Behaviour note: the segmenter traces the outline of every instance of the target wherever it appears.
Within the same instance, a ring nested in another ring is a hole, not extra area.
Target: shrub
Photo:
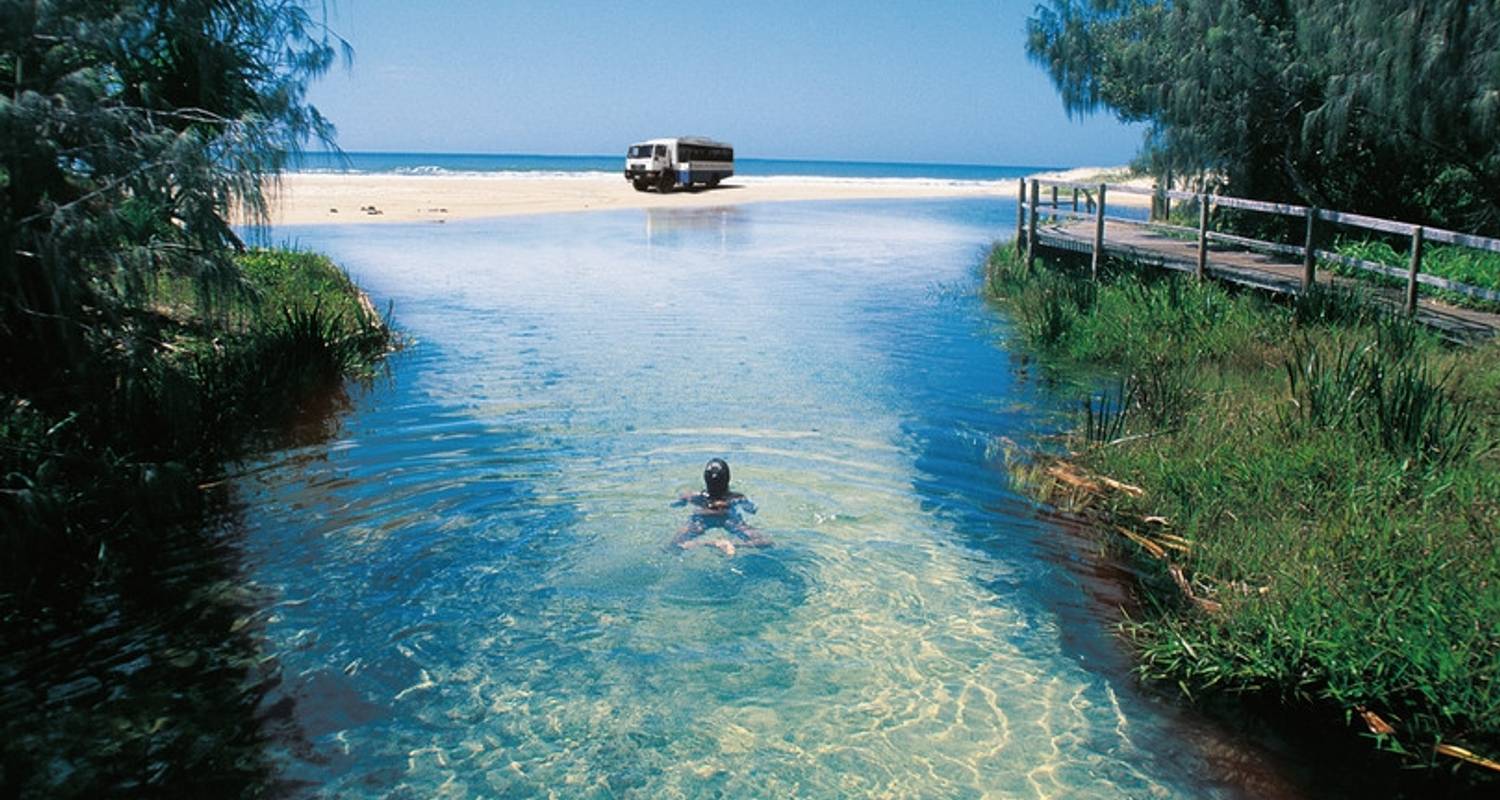
[[[1107,518],[1165,520],[1163,531],[1188,548],[1171,554],[1185,583],[1223,609],[1211,614],[1184,600],[1176,582],[1154,559],[1141,559],[1143,614],[1124,625],[1140,654],[1142,675],[1174,683],[1193,696],[1242,694],[1340,715],[1371,708],[1396,728],[1375,743],[1430,767],[1437,743],[1454,744],[1495,760],[1500,751],[1500,541],[1500,471],[1495,458],[1500,437],[1500,345],[1452,350],[1410,320],[1373,310],[1355,294],[1333,291],[1304,299],[1298,309],[1187,282],[1119,274],[1101,283],[1096,301],[1046,353],[1058,361],[1111,367],[1122,378],[1113,390],[1088,397],[1075,437],[1090,445],[1072,456],[1081,469],[1144,488],[1143,496],[1114,495],[1093,510]],[[1028,282],[1009,287],[1017,315]],[[1065,271],[1039,262],[1036,275]],[[1122,436],[1129,427],[1151,436]]]

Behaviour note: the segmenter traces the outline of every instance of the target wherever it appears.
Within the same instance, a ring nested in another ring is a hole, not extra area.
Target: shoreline
[[[599,172],[412,174],[327,172],[291,172],[267,186],[268,220],[274,226],[319,224],[430,223],[509,216],[631,209],[709,208],[751,203],[895,199],[986,198],[1014,200],[1017,180],[1041,179],[1081,183],[1121,182],[1150,188],[1150,177],[1131,177],[1127,167],[1114,166],[1036,172],[1016,179],[974,180],[935,178],[774,175],[735,176],[717,188],[680,189],[665,195],[635,191],[619,174]],[[1150,207],[1150,196],[1121,193],[1110,198],[1111,203],[1134,207]]]
[[[635,191],[623,177],[596,173],[556,174],[538,178],[516,173],[488,175],[417,175],[326,173],[288,173],[266,188],[271,225],[440,222],[493,217],[627,209],[700,208],[752,203],[833,200],[975,198],[1011,199],[1014,195],[1014,184],[1008,181],[960,181],[940,179],[807,177],[803,176],[737,176],[715,188],[683,189],[665,194]]]
[[[1136,174],[1127,166],[1090,166],[1061,170],[1038,172],[1026,176],[1026,180],[1053,181],[1092,185],[1100,183],[1128,186],[1149,191],[1153,189],[1154,180],[1150,175]],[[1109,194],[1106,205],[1149,210],[1152,206],[1152,196],[1145,194],[1119,192]]]

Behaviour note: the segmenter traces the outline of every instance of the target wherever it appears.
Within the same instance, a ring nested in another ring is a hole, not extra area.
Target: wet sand
[[[623,177],[599,175],[556,175],[541,177],[509,175],[454,176],[291,173],[268,193],[272,204],[270,222],[276,225],[442,221],[506,216],[636,208],[693,208],[784,201],[977,197],[1014,197],[1015,182],[953,181],[916,179],[850,179],[807,177],[734,177],[714,189],[677,190],[666,194],[635,191]]]

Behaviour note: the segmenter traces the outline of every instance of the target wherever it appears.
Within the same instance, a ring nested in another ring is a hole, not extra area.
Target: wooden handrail
[[[1206,198],[1212,205],[1303,218],[1308,215],[1310,209],[1305,206],[1254,200],[1226,195],[1170,190],[1161,191],[1122,184],[1104,184],[1110,193],[1141,195],[1161,195],[1171,199],[1197,201]],[[1353,213],[1318,209],[1316,213],[1316,220],[1410,237],[1418,225]],[[1438,228],[1423,227],[1424,240],[1500,253],[1500,239],[1486,237]],[[1091,191],[1100,185],[1038,178],[1039,185],[1073,188]]]
[[[1094,220],[1093,273],[1102,257],[1104,221],[1110,220],[1198,234],[1198,275],[1203,276],[1209,241],[1228,243],[1251,249],[1304,259],[1303,289],[1313,285],[1317,261],[1332,261],[1390,277],[1407,277],[1407,311],[1414,313],[1416,286],[1422,284],[1490,301],[1500,299],[1498,291],[1421,273],[1423,242],[1437,242],[1500,254],[1500,239],[1434,228],[1364,215],[1215,194],[1144,188],[1121,184],[1087,184],[1070,181],[1035,178],[1023,180],[1017,215],[1026,217],[1017,221],[1018,238],[1024,230],[1027,240],[1027,255],[1030,262],[1038,217],[1044,213],[1056,222],[1062,219]],[[1328,223],[1412,238],[1412,246],[1407,269],[1343,256],[1316,248],[1317,223]],[[1302,245],[1284,244],[1210,231],[1208,208],[1221,207],[1307,219],[1306,235]],[[1200,221],[1196,229],[1155,222],[1146,222],[1107,213],[1104,194],[1120,193],[1200,202]],[[1092,213],[1064,210],[1057,194],[1058,187],[1070,188],[1084,195]],[[1051,203],[1042,200],[1040,189],[1044,185],[1050,187]],[[1097,192],[1097,205],[1092,195]]]
[[[1328,221],[1353,227],[1359,227],[1382,232],[1406,236],[1410,236],[1418,226],[1412,224],[1345,212],[1319,211],[1318,216],[1319,221]]]
[[[1106,184],[1110,193],[1120,193],[1149,196],[1157,193],[1151,189],[1146,189],[1125,184]]]
[[[1458,233],[1441,229],[1427,228],[1425,232],[1425,237],[1430,240],[1466,247],[1500,253],[1500,240],[1468,234]]]
[[[1296,205],[1275,203],[1218,195],[1207,195],[1213,204],[1220,206],[1295,217],[1305,217],[1308,211],[1307,207]]]

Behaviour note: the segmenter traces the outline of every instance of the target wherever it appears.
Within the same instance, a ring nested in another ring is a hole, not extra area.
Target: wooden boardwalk
[[[1221,243],[1209,243],[1204,273],[1218,279],[1278,294],[1295,294],[1301,291],[1304,265],[1300,257],[1262,253]],[[1140,223],[1108,217],[1103,242],[1105,253],[1164,268],[1194,273],[1198,266],[1198,241],[1191,239],[1174,237]],[[1500,330],[1500,314],[1459,307],[1424,296],[1416,301],[1415,318],[1453,340],[1472,343],[1493,338]],[[1036,243],[1038,248],[1092,254],[1096,222],[1078,219],[1037,224]],[[1359,287],[1380,302],[1400,311],[1405,305],[1404,291],[1318,270],[1316,282]]]

